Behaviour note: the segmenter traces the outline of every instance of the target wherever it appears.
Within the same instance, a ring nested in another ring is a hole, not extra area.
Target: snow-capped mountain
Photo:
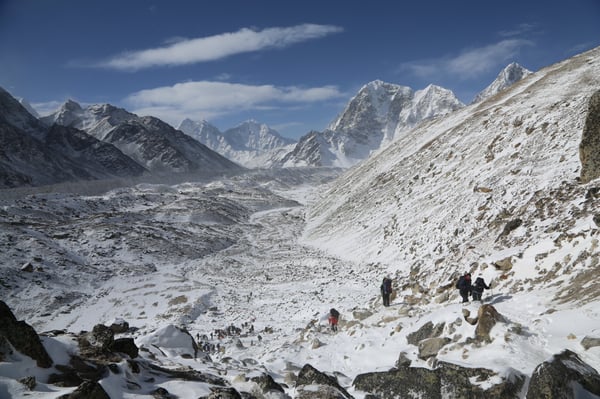
[[[105,143],[77,129],[61,129],[55,126],[49,128],[32,115],[14,98],[6,90],[0,89],[0,187],[34,186],[76,180],[87,180],[117,177],[132,177],[141,175],[145,170],[111,144]]]
[[[73,101],[67,101],[54,113],[41,119],[47,124],[54,123],[83,130],[100,140],[114,145],[145,168],[152,172],[188,172],[226,170],[241,170],[239,166],[211,150],[196,140],[156,118],[149,116],[140,117],[123,109],[107,104],[97,104],[83,108]]]
[[[431,84],[424,89],[415,92],[409,87],[397,85],[376,80],[363,86],[342,112],[321,135],[319,140],[300,140],[298,146],[309,144],[311,148],[296,148],[293,153],[286,157],[283,166],[300,166],[307,165],[349,167],[368,157],[373,152],[383,147],[407,130],[425,120],[450,113],[464,106],[451,91]],[[296,154],[301,154],[306,158],[297,158]]]
[[[474,97],[473,103],[481,101],[502,91],[533,73],[517,63],[513,62],[503,69],[492,83]]]
[[[220,154],[244,166],[252,168],[259,167],[270,167],[286,153],[290,150],[295,141],[281,136],[277,131],[264,124],[251,120],[244,122],[236,127],[229,129],[222,133],[215,127],[205,121],[196,122],[185,118],[177,128]]]

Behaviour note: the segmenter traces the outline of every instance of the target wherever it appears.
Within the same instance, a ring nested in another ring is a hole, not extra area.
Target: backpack
[[[457,281],[455,286],[458,290],[459,289],[464,285],[465,276],[463,275],[461,275]]]
[[[339,313],[336,309],[332,308],[331,310],[330,308],[330,315],[335,318],[339,318]]]
[[[475,286],[480,289],[483,290],[485,287],[484,280],[480,277],[478,277],[475,281]]]
[[[383,287],[385,292],[387,293],[391,293],[392,289],[392,280],[387,278],[385,280],[384,278]]]

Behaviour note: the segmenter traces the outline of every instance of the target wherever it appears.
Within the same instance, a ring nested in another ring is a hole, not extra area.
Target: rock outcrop
[[[38,367],[47,368],[51,367],[53,362],[49,355],[42,344],[37,334],[33,328],[24,321],[18,321],[10,309],[5,302],[0,301],[0,337],[4,337],[6,341],[11,344],[14,349],[36,360]]]
[[[451,363],[439,362],[434,370],[405,366],[385,372],[367,373],[358,375],[353,382],[353,386],[357,389],[375,396],[381,399],[386,399],[410,397],[421,397],[431,399],[453,398],[492,399],[504,399],[517,398],[525,381],[525,376],[515,371],[509,378],[500,378],[501,382],[496,384],[499,376],[491,370],[480,368],[465,368]],[[471,381],[478,381],[475,386]],[[484,389],[487,385],[490,388]]]
[[[354,399],[338,382],[336,378],[321,372],[309,364],[305,364],[300,371],[295,385],[300,393],[298,397],[307,398],[321,398],[325,397],[329,398]],[[320,388],[316,391],[314,389],[306,390],[302,388],[310,385],[316,385]]]
[[[582,183],[586,183],[600,176],[600,89],[592,95],[589,101],[589,106],[581,141],[579,148],[579,153],[582,167],[580,177]]]
[[[573,351],[566,350],[551,359],[537,366],[532,375],[526,399],[571,399],[587,397],[596,397],[600,396],[600,376],[596,370],[584,362]]]

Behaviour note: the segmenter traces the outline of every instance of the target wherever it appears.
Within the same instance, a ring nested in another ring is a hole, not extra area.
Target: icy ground
[[[428,321],[453,325],[456,341],[442,350],[437,358],[470,367],[488,367],[506,376],[513,368],[529,375],[537,365],[563,349],[572,349],[595,369],[600,369],[600,347],[584,350],[580,343],[583,336],[600,336],[600,313],[597,300],[584,305],[552,304],[550,288],[508,294],[492,289],[484,295],[508,321],[493,327],[491,344],[481,346],[465,343],[466,337],[473,337],[474,326],[461,322],[463,309],[477,310],[478,304],[461,305],[456,291],[450,287],[449,301],[421,306],[407,303],[401,296],[388,308],[382,308],[379,296],[380,279],[395,265],[360,264],[338,258],[304,243],[305,211],[324,192],[337,170],[308,170],[258,172],[213,182],[176,184],[141,184],[131,188],[116,189],[102,195],[40,194],[15,200],[4,199],[0,205],[1,295],[19,319],[28,321],[39,332],[65,329],[72,332],[92,329],[95,324],[123,319],[138,330],[129,334],[150,351],[139,353],[169,367],[185,366],[223,376],[241,390],[251,390],[239,375],[267,371],[279,383],[288,384],[287,393],[294,396],[290,375],[307,363],[322,371],[336,373],[340,382],[357,398],[365,395],[349,387],[356,374],[392,369],[400,353],[405,351],[415,366],[431,367],[417,356],[417,347],[408,344],[405,337]],[[223,352],[210,353],[211,361],[183,357],[189,350],[170,326],[185,327],[195,338],[233,325],[241,329],[243,334],[208,340],[223,347]],[[36,368],[24,357],[0,364],[0,397],[24,397],[26,390],[15,380],[34,373],[40,382],[45,371]],[[114,374],[100,382],[113,398],[151,398],[148,390],[130,388]],[[169,392],[182,398],[208,395],[207,383],[172,381],[161,383]],[[64,361],[65,352],[75,352],[74,343],[64,336],[44,338],[44,343],[56,362]],[[35,392],[26,392],[30,398],[53,398],[72,389],[39,384]],[[332,306],[342,313],[339,333],[328,332],[325,315]],[[487,269],[485,278],[495,284],[500,273]],[[449,276],[439,275],[440,286],[450,285]],[[35,271],[21,271],[21,266],[30,261]]]

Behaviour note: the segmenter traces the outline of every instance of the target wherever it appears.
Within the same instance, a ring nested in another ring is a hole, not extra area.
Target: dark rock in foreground
[[[353,384],[356,389],[369,393],[375,397],[385,399],[412,397],[421,397],[429,399],[456,398],[483,399],[501,399],[518,398],[526,378],[521,374],[515,371],[511,378],[502,380],[499,384],[492,384],[492,379],[497,380],[497,374],[491,370],[480,368],[467,368],[449,363],[439,362],[437,368],[432,370],[423,368],[403,367],[386,372],[367,373],[359,375],[355,378]],[[488,389],[484,389],[480,386],[493,385]],[[482,385],[475,385],[470,381],[476,381]]]

